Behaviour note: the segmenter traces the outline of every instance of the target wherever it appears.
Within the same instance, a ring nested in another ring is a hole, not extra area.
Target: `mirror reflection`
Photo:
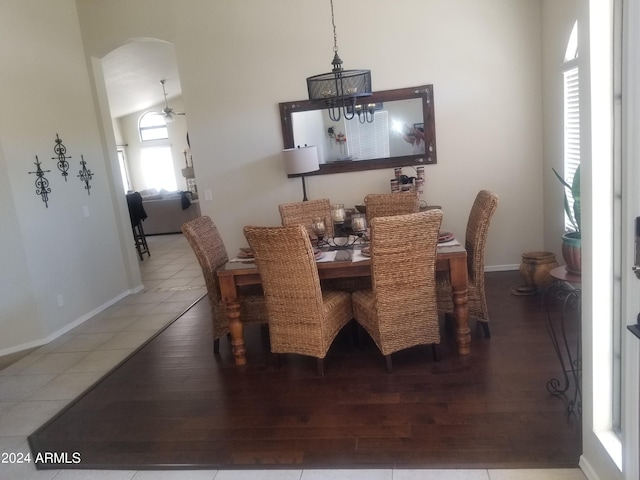
[[[331,121],[324,104],[306,100],[280,103],[283,140],[285,149],[297,146],[316,145],[319,153],[320,169],[308,175],[317,175],[403,166],[437,163],[435,139],[435,120],[432,84],[414,87],[374,92],[366,100],[366,104],[356,106],[356,112],[374,111],[373,122],[370,116],[356,115],[350,120]]]
[[[330,120],[327,109],[296,112],[291,113],[294,145],[316,145],[321,163],[329,163],[337,161],[352,161],[420,154],[425,153],[423,114],[421,100],[417,98],[378,103],[371,123],[360,121],[358,115],[350,120],[341,119],[338,123]]]

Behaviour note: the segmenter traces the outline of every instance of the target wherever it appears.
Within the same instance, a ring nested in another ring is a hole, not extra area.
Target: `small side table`
[[[543,295],[543,304],[546,310],[548,332],[563,372],[563,379],[551,378],[547,383],[546,387],[551,394],[567,398],[567,393],[573,380],[574,389],[572,398],[568,399],[568,413],[577,412],[581,416],[581,298],[581,277],[568,272],[565,266],[561,266],[550,271],[553,282],[548,286]],[[567,336],[568,322],[572,319],[577,320],[577,335],[575,349]],[[550,302],[555,299],[561,302],[559,323],[550,310]]]

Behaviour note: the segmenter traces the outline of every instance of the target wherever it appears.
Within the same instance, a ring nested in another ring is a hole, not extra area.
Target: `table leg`
[[[240,318],[240,306],[237,289],[233,277],[219,277],[222,300],[225,304],[225,309],[227,317],[229,321],[229,327],[231,338],[231,345],[236,365],[244,365],[247,363],[246,358],[246,352],[243,334],[243,325]]]
[[[470,346],[471,340],[469,322],[468,291],[468,274],[467,270],[466,257],[454,258],[449,260],[450,275],[452,290],[452,297],[454,308],[454,315],[456,323],[456,337],[459,355],[465,355],[470,354]]]

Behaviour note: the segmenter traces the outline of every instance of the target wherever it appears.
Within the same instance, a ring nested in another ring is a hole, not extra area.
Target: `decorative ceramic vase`
[[[559,266],[554,253],[549,252],[528,252],[522,254],[522,261],[519,270],[527,286],[531,287],[532,290],[549,285],[553,280],[550,274],[551,270]]]
[[[567,271],[575,275],[581,275],[581,238],[579,233],[575,232],[570,232],[563,235],[562,253],[566,264]]]

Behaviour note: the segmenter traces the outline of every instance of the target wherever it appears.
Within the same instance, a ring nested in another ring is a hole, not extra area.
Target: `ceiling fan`
[[[175,112],[174,109],[168,106],[167,98],[167,94],[165,88],[165,84],[166,80],[162,79],[160,82],[162,86],[165,102],[165,108],[160,112],[155,112],[158,114],[163,116],[166,122],[174,122],[174,115],[185,115],[185,112]]]

